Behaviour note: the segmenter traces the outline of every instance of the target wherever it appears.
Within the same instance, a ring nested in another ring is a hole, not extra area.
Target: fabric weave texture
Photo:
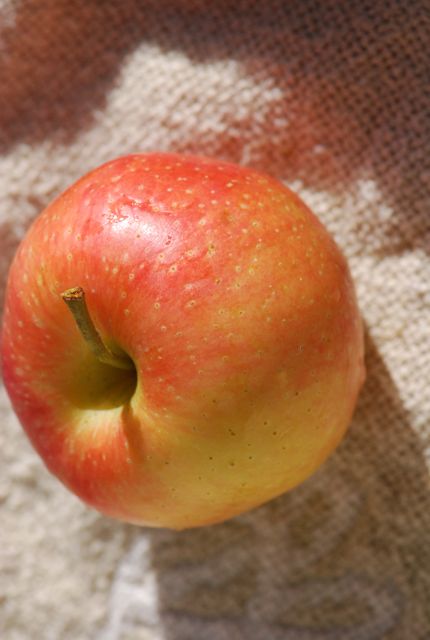
[[[254,511],[217,526],[179,533],[144,529],[109,520],[85,507],[48,474],[19,427],[4,390],[0,386],[0,637],[9,640],[397,640],[430,639],[430,255],[430,102],[429,98],[430,40],[429,8],[423,0],[363,0],[291,0],[125,0],[109,2],[81,0],[0,0],[0,301],[2,305],[8,265],[31,220],[62,190],[91,168],[121,154],[156,150],[204,154],[253,166],[271,174],[297,190],[333,234],[350,263],[366,327],[367,379],[348,436],[330,460],[306,484]]]

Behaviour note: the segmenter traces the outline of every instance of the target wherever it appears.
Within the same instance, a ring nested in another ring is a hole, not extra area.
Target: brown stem
[[[81,333],[94,355],[102,362],[121,369],[133,369],[134,365],[131,359],[126,356],[123,357],[114,353],[105,345],[92,320],[85,300],[85,293],[82,287],[73,287],[60,294],[70,310]]]

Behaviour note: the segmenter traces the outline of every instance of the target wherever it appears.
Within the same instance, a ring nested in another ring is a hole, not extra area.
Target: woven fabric
[[[338,450],[313,478],[294,491],[254,511],[218,526],[179,533],[142,529],[109,520],[86,508],[49,475],[19,428],[3,388],[0,392],[0,636],[8,640],[279,640],[427,640],[430,636],[430,343],[430,219],[429,215],[430,149],[428,76],[430,31],[428,8],[423,0],[309,0],[160,0],[107,2],[82,0],[0,0],[0,303],[10,260],[31,219],[55,196],[86,171],[111,158],[128,152],[160,150],[205,154],[250,165],[271,173],[298,191],[334,235],[350,262],[366,327],[368,377],[348,435]]]

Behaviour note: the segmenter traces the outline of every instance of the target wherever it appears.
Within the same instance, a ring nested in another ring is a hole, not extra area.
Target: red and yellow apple
[[[261,173],[232,164],[181,155],[151,154],[121,157],[98,168],[79,180],[37,217],[17,251],[8,278],[1,347],[4,380],[14,408],[28,436],[50,471],[83,500],[107,515],[135,523],[181,529],[218,522],[263,503],[302,482],[315,471],[339,443],[349,423],[364,376],[362,327],[348,265],[328,232],[301,200],[285,186]]]

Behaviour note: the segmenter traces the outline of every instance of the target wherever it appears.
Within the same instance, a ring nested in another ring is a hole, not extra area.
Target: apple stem
[[[133,369],[134,365],[131,359],[126,356],[123,357],[114,353],[106,346],[97,330],[89,313],[85,298],[85,293],[82,287],[73,287],[60,294],[67,305],[73,316],[82,336],[87,343],[94,355],[103,363],[122,369]]]

